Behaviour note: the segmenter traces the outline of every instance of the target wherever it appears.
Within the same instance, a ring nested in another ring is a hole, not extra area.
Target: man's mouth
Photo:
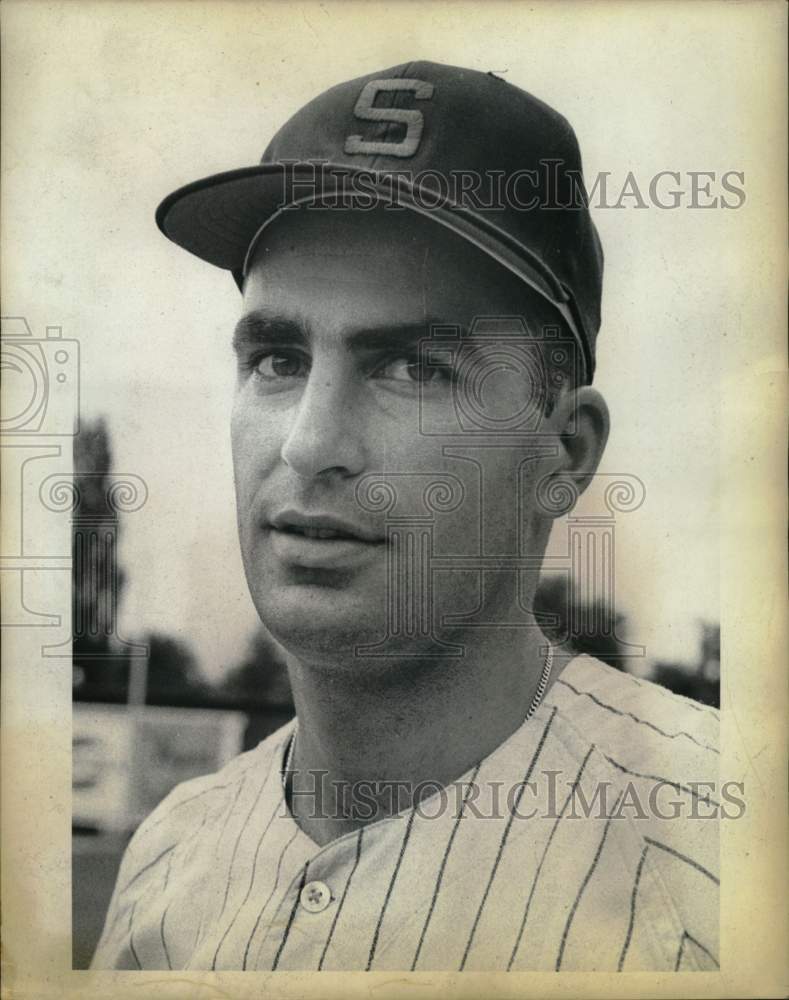
[[[268,524],[274,553],[282,563],[297,566],[317,568],[349,568],[360,565],[385,548],[386,538],[366,527],[340,517],[328,514],[309,514],[291,509],[281,512],[271,517]]]
[[[293,525],[288,525],[275,530],[279,530],[312,539],[351,539],[359,541],[362,540],[358,536],[327,528],[300,527]]]

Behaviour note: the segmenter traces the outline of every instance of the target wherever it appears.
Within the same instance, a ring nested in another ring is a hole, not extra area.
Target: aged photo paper
[[[2,776],[3,996],[14,997],[779,997],[787,994],[786,841],[786,6],[777,2],[368,2],[5,0],[2,17]]]

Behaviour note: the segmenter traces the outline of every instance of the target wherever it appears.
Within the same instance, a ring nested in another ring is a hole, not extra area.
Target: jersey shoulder
[[[238,798],[245,781],[254,775],[259,779],[279,764],[279,753],[292,727],[290,721],[260,742],[257,746],[234,757],[218,771],[186,780],[173,788],[139,826],[130,841],[124,859],[124,865],[140,869],[177,845],[185,835],[193,833],[196,825],[206,822],[206,818],[227,811]]]
[[[556,707],[566,722],[591,743],[616,769],[617,763],[626,771],[644,771],[671,779],[703,780],[717,774],[719,754],[719,711],[678,695],[652,682],[632,676],[589,656],[580,655],[567,664],[549,692],[547,700]]]
[[[213,831],[224,829],[238,812],[241,802],[273,779],[272,769],[280,767],[282,751],[292,726],[292,721],[265,739],[252,750],[239,754],[218,771],[186,781],[176,786],[138,827],[124,852],[102,934],[91,965],[95,969],[140,969],[139,959],[133,949],[129,929],[133,913],[141,914],[140,902],[147,898],[155,903],[168,883],[175,858],[190,850],[189,845]]]
[[[719,711],[677,695],[660,686],[619,671],[592,658],[581,655],[568,663],[548,694],[562,725],[558,729],[577,753],[589,754],[585,774],[590,802],[594,790],[608,791],[605,814],[612,817],[610,830],[624,860],[629,851],[633,893],[643,922],[649,916],[656,936],[655,947],[673,952],[677,968],[714,969],[718,964],[719,845],[720,817],[725,814],[724,791],[719,779]]]

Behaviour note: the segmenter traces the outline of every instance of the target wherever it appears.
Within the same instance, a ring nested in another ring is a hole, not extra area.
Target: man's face
[[[543,382],[530,380],[517,360],[508,364],[508,342],[494,337],[471,346],[440,352],[430,365],[420,364],[420,347],[437,323],[471,329],[476,316],[522,316],[538,335],[533,294],[500,265],[441,226],[408,212],[378,209],[372,212],[304,211],[287,214],[264,232],[245,283],[242,315],[234,337],[239,376],[231,425],[240,543],[250,592],[262,621],[290,653],[309,659],[351,651],[395,632],[417,648],[431,628],[445,638],[452,632],[440,623],[447,616],[479,612],[505,622],[518,600],[518,573],[488,573],[484,588],[474,567],[426,574],[428,557],[533,554],[546,536],[533,512],[533,488],[547,440],[467,435],[459,420],[458,393],[495,422],[538,406],[535,394]],[[521,576],[521,594],[530,591],[537,569]]]

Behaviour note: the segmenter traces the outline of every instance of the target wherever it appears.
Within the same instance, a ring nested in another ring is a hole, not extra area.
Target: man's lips
[[[269,525],[274,531],[284,535],[288,534],[310,540],[330,542],[350,541],[374,545],[381,544],[387,541],[385,537],[357,524],[332,514],[310,514],[293,510],[286,510],[276,514],[270,518]]]
[[[346,570],[360,566],[386,550],[386,538],[378,533],[351,521],[332,514],[321,513],[311,514],[291,509],[277,513],[269,519],[266,525],[274,555],[282,564],[299,567],[317,569],[341,569]]]
[[[345,538],[356,538],[353,535],[327,528],[321,527],[306,527],[302,528],[294,527],[283,529],[312,539],[333,540]]]

